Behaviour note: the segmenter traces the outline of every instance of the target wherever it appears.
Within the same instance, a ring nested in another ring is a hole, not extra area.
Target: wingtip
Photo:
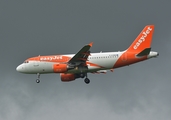
[[[89,42],[89,46],[92,47],[93,43],[92,41],[90,44]]]

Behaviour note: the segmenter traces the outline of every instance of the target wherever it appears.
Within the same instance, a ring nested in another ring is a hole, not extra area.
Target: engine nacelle
[[[53,71],[56,73],[62,73],[67,72],[68,68],[68,65],[66,64],[54,64],[53,67]]]
[[[75,74],[69,74],[71,73],[64,74],[66,73],[62,73],[60,74],[61,80],[61,81],[66,82],[72,81],[76,79]]]

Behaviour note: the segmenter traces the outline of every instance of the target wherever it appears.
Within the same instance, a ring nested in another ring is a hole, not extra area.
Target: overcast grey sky
[[[137,0],[130,0],[128,1],[118,0],[33,0],[0,0],[0,53],[1,57],[0,78],[0,119],[3,120],[56,120],[171,120],[171,76],[170,72],[171,50],[171,0],[145,0],[141,1]],[[36,75],[29,75],[16,72],[15,68],[27,58],[39,55],[60,54],[76,53],[84,45],[90,42],[95,42],[90,52],[111,51],[117,51],[126,49],[133,41],[146,24],[155,24],[155,30],[151,49],[160,53],[160,57],[122,68],[115,69],[113,73],[101,74],[88,74],[91,82],[88,86],[81,79],[68,83],[62,83],[58,74],[41,75],[41,84],[35,83]]]

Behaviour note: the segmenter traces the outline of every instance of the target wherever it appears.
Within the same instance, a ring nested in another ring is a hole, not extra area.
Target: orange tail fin
[[[147,48],[150,48],[152,40],[152,38],[154,30],[154,25],[149,25],[145,26],[145,27],[138,36],[127,50],[127,51],[132,52],[136,52],[134,51],[138,52],[142,51]]]

